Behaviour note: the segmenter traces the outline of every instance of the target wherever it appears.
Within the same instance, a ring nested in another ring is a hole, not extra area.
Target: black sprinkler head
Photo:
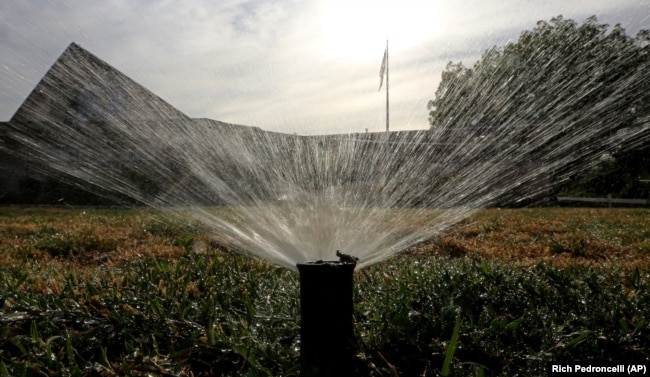
[[[357,351],[353,327],[353,274],[358,258],[337,252],[340,261],[323,261],[300,263],[296,265],[300,274],[301,340],[300,360],[301,366],[301,377],[348,376],[354,376],[357,363],[356,355]]]

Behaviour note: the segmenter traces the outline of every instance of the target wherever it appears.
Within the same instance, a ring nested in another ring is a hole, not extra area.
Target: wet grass
[[[0,208],[0,376],[298,376],[299,341],[298,273],[228,252],[205,239],[199,225],[163,218],[149,211],[84,209],[75,210]],[[548,361],[568,360],[576,362],[646,360],[650,349],[649,245],[650,211],[627,209],[548,209],[484,210],[448,233],[395,258],[355,273],[355,328],[359,359],[370,376],[438,376],[446,366],[449,375],[543,375]]]

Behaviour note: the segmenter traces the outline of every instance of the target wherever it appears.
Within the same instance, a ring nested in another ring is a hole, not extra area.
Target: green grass
[[[260,265],[242,257],[212,258],[190,254],[176,261],[158,260],[138,261],[118,269],[97,270],[94,275],[80,278],[71,273],[65,276],[61,294],[33,293],[26,273],[19,268],[3,268],[0,289],[3,300],[0,339],[0,375],[18,376],[23,375],[38,375],[37,369],[49,375],[176,375],[241,375],[253,370],[260,375],[275,375],[279,371],[289,371],[294,365],[298,326],[296,294],[297,284],[295,275],[287,270]]]
[[[0,376],[297,376],[299,351],[299,302],[297,273],[235,254],[220,251],[214,244],[203,254],[192,253],[191,240],[201,237],[200,228],[177,221],[165,221],[137,211],[63,211],[3,209],[0,213],[2,240],[0,247],[0,268]],[[430,376],[437,375],[532,376],[545,375],[544,369],[549,361],[568,360],[579,363],[647,359],[650,352],[650,272],[645,268],[593,263],[555,266],[546,262],[520,264],[467,251],[462,257],[437,256],[419,249],[355,273],[355,328],[359,358],[368,376]],[[644,244],[645,230],[615,219],[638,214],[614,212],[617,216],[595,217],[582,224],[567,213],[563,216],[577,232],[601,234],[603,238],[617,235],[630,244]],[[476,217],[477,238],[484,233],[488,239],[516,224],[508,217],[538,215],[532,233],[539,232],[539,223],[548,210],[537,212],[508,212],[501,217],[490,211]],[[149,249],[159,252],[125,257],[128,244],[138,251]],[[457,237],[459,248],[469,241],[466,233]],[[87,254],[107,254],[107,261],[90,258]],[[589,256],[590,243],[579,246]],[[558,234],[557,243],[571,240]]]
[[[461,321],[452,370],[458,375],[481,373],[485,375],[543,375],[546,362],[568,359],[576,362],[625,360],[631,358],[644,358],[650,348],[650,334],[646,320],[650,317],[648,286],[650,275],[646,272],[578,266],[562,269],[542,263],[533,266],[516,268],[499,261],[484,261],[467,258],[429,258],[415,259],[405,256],[393,260],[390,264],[370,269],[357,282],[360,289],[357,299],[358,324],[366,326],[361,337],[408,376],[421,375],[426,370],[433,374],[443,365],[447,346],[452,338],[457,316]]]

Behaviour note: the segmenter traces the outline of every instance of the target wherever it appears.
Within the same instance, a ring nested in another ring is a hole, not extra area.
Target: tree
[[[536,28],[522,33],[517,42],[507,44],[504,48],[493,47],[487,50],[473,68],[466,68],[460,63],[449,63],[444,72],[434,100],[429,102],[429,120],[432,127],[445,126],[452,122],[467,120],[464,114],[471,113],[473,123],[500,122],[511,120],[531,122],[536,120],[559,119],[571,120],[576,118],[568,113],[614,94],[630,100],[616,102],[629,110],[635,106],[646,105],[639,82],[626,89],[619,86],[625,83],[624,78],[638,77],[637,70],[648,70],[647,31],[641,33],[644,42],[626,36],[624,30],[618,24],[608,32],[608,25],[598,24],[596,17],[589,17],[582,26],[558,16],[549,22],[539,21]]]
[[[619,24],[611,28],[605,24],[599,24],[596,17],[590,17],[581,26],[572,20],[558,16],[548,21],[539,21],[534,29],[522,32],[516,42],[488,49],[472,68],[467,68],[461,63],[449,63],[442,75],[442,79],[433,99],[428,103],[430,128],[442,137],[458,139],[456,129],[468,129],[466,137],[499,140],[499,147],[491,146],[491,153],[499,153],[556,165],[560,170],[560,161],[565,165],[561,180],[588,165],[589,157],[593,162],[601,153],[618,154],[620,148],[625,148],[624,139],[643,141],[649,139],[650,106],[650,32],[643,30],[634,38],[628,36]]]

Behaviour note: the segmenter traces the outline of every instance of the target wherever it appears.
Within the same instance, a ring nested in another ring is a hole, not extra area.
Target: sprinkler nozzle
[[[338,250],[336,252],[336,256],[340,258],[339,259],[340,263],[351,264],[352,264],[356,265],[359,260],[360,259],[356,257],[351,255],[342,253]]]

